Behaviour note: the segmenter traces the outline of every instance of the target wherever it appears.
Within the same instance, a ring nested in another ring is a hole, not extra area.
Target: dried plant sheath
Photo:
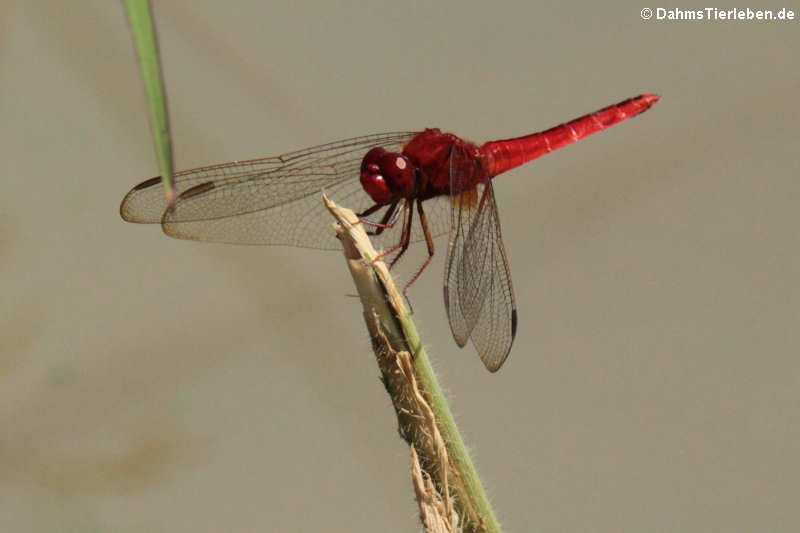
[[[373,260],[378,256],[356,215],[330,201],[323,193],[323,201],[337,221],[336,230],[343,245],[345,257],[363,305],[365,319],[385,385],[397,413],[400,433],[412,448],[413,465],[418,464],[422,472],[412,471],[423,523],[429,515],[434,504],[446,520],[441,527],[429,530],[499,533],[500,528],[425,353],[413,322],[408,315],[402,299],[384,263]],[[425,487],[425,481],[438,492],[438,504],[433,502],[429,491],[425,491],[426,497],[421,499],[420,487]]]

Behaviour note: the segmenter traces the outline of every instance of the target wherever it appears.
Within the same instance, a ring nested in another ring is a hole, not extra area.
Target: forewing
[[[445,274],[445,301],[452,332],[458,345],[463,346],[470,337],[486,367],[491,371],[499,370],[508,355],[516,332],[516,309],[507,257],[503,246],[498,213],[490,177],[481,160],[469,153],[469,147],[455,145],[451,153],[451,191],[455,192],[452,197],[451,226]]]
[[[168,235],[184,239],[247,244],[281,244],[326,249],[339,247],[332,231],[326,231],[320,224],[327,223],[328,215],[318,194],[324,188],[332,199],[358,212],[374,204],[358,180],[362,157],[371,148],[381,146],[390,151],[399,151],[416,133],[409,132],[371,135],[332,143],[271,158],[229,163],[175,173],[176,188],[179,195],[174,209],[167,211],[159,178],[154,178],[134,187],[123,200],[120,211],[124,220],[146,223],[160,222]]]

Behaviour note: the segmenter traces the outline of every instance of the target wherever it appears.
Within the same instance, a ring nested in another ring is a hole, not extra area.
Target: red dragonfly
[[[444,300],[453,336],[461,348],[470,338],[488,370],[497,371],[507,358],[516,333],[517,316],[508,261],[502,241],[499,217],[491,180],[499,174],[644,112],[660,98],[656,94],[643,94],[536,134],[478,145],[437,129],[412,132],[377,134],[340,141],[269,158],[233,162],[178,172],[174,175],[178,196],[174,209],[167,210],[159,176],[135,186],[123,199],[119,212],[127,222],[160,223],[165,233],[176,238],[229,243],[287,245],[323,249],[339,249],[339,244],[328,226],[328,214],[318,194],[323,187],[332,199],[358,212],[379,246],[389,250],[383,255],[394,253],[393,266],[413,241],[425,241],[429,257],[408,284],[416,280],[434,256],[434,237],[449,232],[444,281]],[[420,224],[412,224],[415,205]]]

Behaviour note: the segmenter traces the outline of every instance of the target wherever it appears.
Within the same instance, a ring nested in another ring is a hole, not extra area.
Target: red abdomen
[[[513,139],[486,142],[480,149],[486,156],[490,174],[492,177],[577,141],[594,133],[598,132],[645,111],[660,98],[657,94],[644,94],[621,102],[539,133]]]

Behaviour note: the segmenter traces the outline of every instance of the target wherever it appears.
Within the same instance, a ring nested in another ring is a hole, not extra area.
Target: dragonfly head
[[[367,153],[362,161],[360,179],[362,185],[365,190],[376,203],[380,205],[388,204],[393,201],[411,196],[414,192],[415,186],[413,165],[407,157],[399,153],[389,152],[382,148],[378,147],[372,149]]]

